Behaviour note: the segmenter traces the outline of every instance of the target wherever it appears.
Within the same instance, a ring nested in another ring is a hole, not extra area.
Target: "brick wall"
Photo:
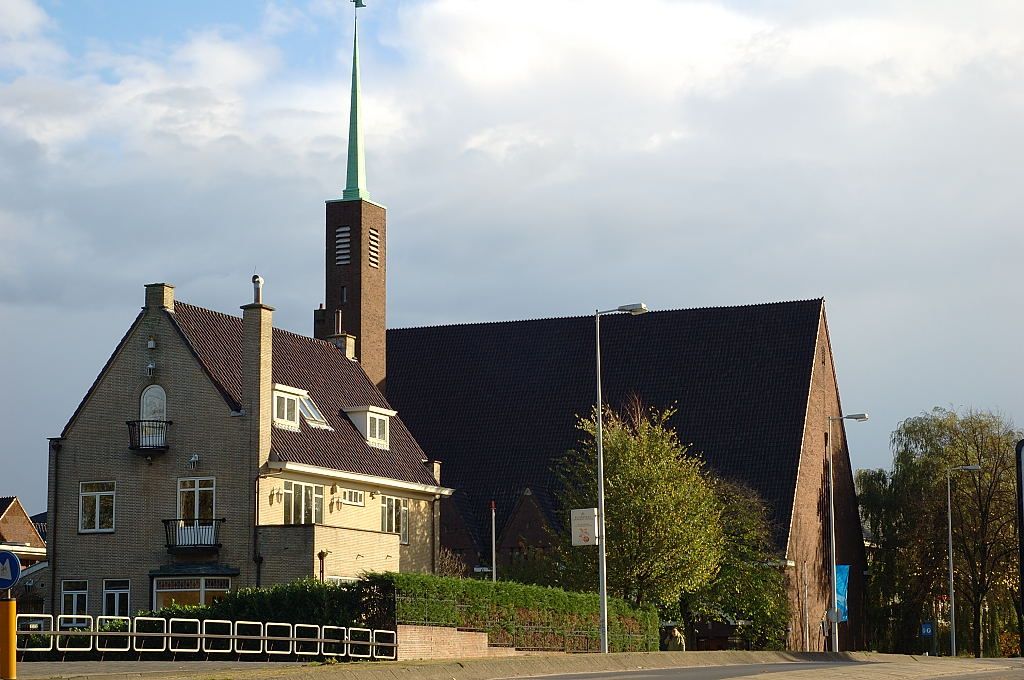
[[[7,542],[16,543],[24,543],[31,547],[41,548],[45,546],[33,523],[18,499],[16,497],[0,519],[0,539]]]
[[[216,516],[228,520],[221,528],[219,562],[240,569],[231,587],[254,585],[251,538],[253,491],[256,469],[248,445],[247,418],[232,416],[228,405],[206,375],[161,306],[147,306],[140,315],[67,430],[51,456],[49,476],[49,556],[58,614],[62,580],[89,580],[88,613],[101,615],[103,579],[131,579],[131,610],[150,608],[150,570],[177,561],[166,550],[162,519],[177,518],[177,483],[179,478],[216,477]],[[126,421],[139,419],[141,391],[156,383],[166,390],[167,418],[173,422],[168,431],[169,450],[148,460],[129,450]],[[116,483],[115,528],[111,533],[80,533],[78,524],[79,482],[112,481]],[[167,300],[163,290],[147,290],[147,298]],[[199,456],[198,466],[190,470],[187,463],[193,453]],[[147,376],[146,365],[156,363],[154,376]],[[151,338],[157,347],[146,347]]]
[[[367,201],[331,201],[326,204],[326,241],[325,266],[326,270],[325,311],[315,317],[315,336],[326,339],[333,332],[334,310],[342,310],[343,328],[346,333],[356,336],[356,355],[370,379],[383,391],[386,368],[386,212],[383,207]],[[349,264],[338,265],[335,261],[335,229],[340,226],[350,226],[350,244],[351,260]],[[378,230],[380,252],[379,267],[370,266],[368,260],[368,236],[370,228]]]
[[[488,633],[466,631],[450,628],[428,626],[398,625],[398,658],[402,660],[471,658],[494,656],[508,656],[517,654],[516,650],[510,648],[488,647]]]
[[[798,650],[804,647],[804,608],[810,652],[827,649],[827,638],[822,631],[822,618],[831,603],[831,562],[828,538],[827,448],[828,416],[841,414],[841,410],[826,320],[823,314],[820,322],[805,424],[804,438],[787,557],[796,564],[787,571],[792,619],[792,630],[789,647]],[[837,563],[851,565],[848,601],[851,621],[840,624],[840,649],[863,649],[864,614],[863,605],[865,558],[855,492],[846,440],[842,422],[832,424],[837,538]]]
[[[269,391],[259,375],[243,377],[244,385],[258,385],[268,408],[246,407],[246,415],[233,414],[170,319],[174,295],[170,286],[147,286],[147,303],[61,439],[51,442],[48,504],[50,515],[48,554],[52,571],[52,598],[60,611],[62,580],[88,580],[88,614],[102,614],[103,579],[130,579],[132,611],[152,607],[150,570],[181,563],[212,562],[240,571],[231,588],[277,583],[320,573],[316,553],[323,549],[332,551],[325,565],[325,575],[355,577],[365,571],[430,571],[434,565],[434,498],[420,492],[390,492],[410,499],[410,546],[399,546],[399,535],[381,533],[380,487],[297,473],[273,474],[257,465],[269,455]],[[178,518],[178,479],[209,476],[216,479],[215,517],[222,518],[219,552],[189,557],[168,555],[162,519]],[[140,395],[149,385],[160,385],[166,392],[169,446],[165,453],[150,452],[150,460],[129,450],[127,421],[140,419]],[[324,485],[324,523],[315,527],[271,526],[284,523],[282,488],[284,479]],[[79,483],[110,480],[116,484],[114,532],[105,533],[79,532]],[[342,504],[341,495],[345,487],[364,490],[363,506]],[[254,511],[258,504],[260,551],[264,560],[258,570],[254,558]],[[245,312],[251,322],[269,310],[252,307]],[[269,342],[265,352],[247,351],[248,358],[269,360]],[[194,454],[200,459],[194,470],[187,463]],[[146,375],[149,363],[157,365],[153,376]],[[260,332],[269,339],[269,323]]]

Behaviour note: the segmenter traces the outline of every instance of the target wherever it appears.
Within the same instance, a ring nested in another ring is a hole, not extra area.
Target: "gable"
[[[16,497],[0,498],[0,543],[23,543],[35,548],[45,548],[45,544],[24,508]]]
[[[150,309],[144,308],[134,320],[109,357],[62,431],[61,438],[67,438],[81,419],[88,415],[122,427],[125,420],[137,418],[139,413],[139,400],[142,390],[151,384],[158,384],[169,390],[175,382],[185,382],[190,392],[215,389],[225,396],[214,380],[203,384],[201,375],[210,376],[175,323],[173,314],[163,309]],[[153,355],[147,348],[147,337],[156,339],[160,353]],[[156,373],[152,378],[146,375],[146,365],[152,361],[156,364]],[[187,364],[190,368],[195,368],[198,375],[186,377],[182,368]],[[230,400],[226,400],[224,414],[233,409]]]
[[[444,461],[448,485],[456,488],[455,502],[480,546],[489,538],[489,499],[498,501],[498,526],[504,526],[523,489],[530,488],[539,507],[559,526],[552,463],[578,444],[577,416],[592,413],[595,397],[593,316],[391,330],[388,336],[388,395],[426,452]],[[647,406],[678,409],[670,423],[693,452],[702,456],[717,475],[751,486],[771,506],[777,548],[785,550],[798,470],[810,377],[822,301],[816,300],[748,306],[653,312],[642,316],[610,315],[601,320],[603,389],[605,402],[618,409],[637,396]]]

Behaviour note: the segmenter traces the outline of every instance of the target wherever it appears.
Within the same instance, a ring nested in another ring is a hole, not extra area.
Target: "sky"
[[[848,428],[854,467],[888,467],[890,434],[900,421],[936,406],[993,409],[1024,422],[1021,376],[1021,188],[1024,184],[1024,4],[1010,1],[738,0],[731,2],[564,0],[530,3],[489,0],[368,0],[359,23],[369,193],[389,210],[389,327],[585,314],[640,299],[657,310],[825,297],[844,409],[871,413],[871,420]],[[171,281],[179,299],[232,313],[251,296],[250,275],[259,270],[278,326],[308,334],[323,293],[323,200],[339,197],[344,184],[353,9],[345,0],[144,3],[112,0],[0,0],[0,385],[0,495],[20,495],[31,513],[45,509],[47,437],[58,435],[143,302],[143,283]]]

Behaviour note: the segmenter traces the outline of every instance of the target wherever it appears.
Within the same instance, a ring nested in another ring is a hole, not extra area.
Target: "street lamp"
[[[953,471],[969,471],[974,472],[982,470],[980,465],[962,465],[949,467],[947,471],[947,509],[948,531],[948,559],[949,581],[950,623],[950,636],[951,656],[956,657],[955,618],[955,606],[953,560],[952,528],[951,511],[951,476]]]
[[[835,527],[834,490],[832,444],[832,422],[846,419],[861,422],[866,422],[869,418],[867,413],[852,414],[828,417],[828,474],[830,533],[832,589],[832,606],[829,617],[831,624],[831,647],[833,652],[839,652],[838,627],[839,619],[837,577],[837,557],[836,550]]]
[[[600,319],[602,315],[624,312],[636,316],[649,311],[645,303],[634,303],[603,311],[595,310],[595,323],[597,419],[597,457],[599,541],[599,588],[600,610],[600,640],[602,653],[609,653],[608,634],[606,546],[603,455],[603,405],[601,387]]]

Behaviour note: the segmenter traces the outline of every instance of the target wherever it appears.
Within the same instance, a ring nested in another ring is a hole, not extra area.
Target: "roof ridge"
[[[316,343],[336,348],[334,344],[328,341],[299,333],[286,329],[274,326],[272,330],[276,333],[282,333],[304,340],[312,341]],[[203,311],[240,322],[243,322],[243,317],[234,315],[209,308],[182,301],[176,301],[175,304],[181,304],[194,309],[199,309]]]
[[[387,331],[421,330],[426,329],[474,326],[491,326],[520,323],[577,319],[587,319],[593,316],[588,314],[546,317],[538,317],[489,321],[471,321],[388,328]],[[815,302],[824,303],[825,297],[812,298],[734,305],[713,305],[694,307],[650,310],[648,314],[660,314],[676,312],[753,308]]]

